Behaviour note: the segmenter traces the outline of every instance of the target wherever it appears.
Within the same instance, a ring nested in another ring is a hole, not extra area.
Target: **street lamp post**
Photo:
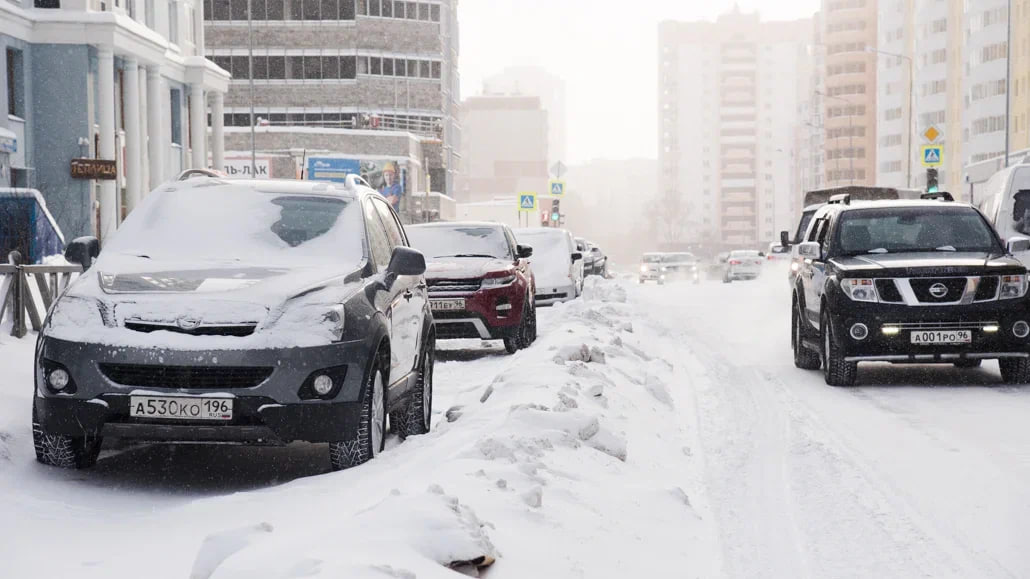
[[[849,178],[850,184],[854,184],[855,173],[854,168],[854,164],[855,150],[853,144],[854,131],[853,120],[853,110],[848,114],[849,124]],[[851,105],[852,101],[841,97],[824,93],[820,91],[815,91],[815,94],[825,97],[841,101]]]
[[[913,147],[914,125],[914,66],[913,59],[909,56],[902,54],[883,51],[867,46],[866,51],[872,53],[878,54],[890,57],[901,58],[907,61],[908,65],[908,86],[909,102],[907,118],[906,135],[906,141],[908,145],[906,159],[906,179],[907,187],[912,188],[912,159],[914,155]]]

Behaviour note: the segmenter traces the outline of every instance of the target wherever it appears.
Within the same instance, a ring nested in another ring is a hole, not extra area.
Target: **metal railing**
[[[0,265],[0,325],[9,311],[13,321],[11,335],[17,338],[23,338],[28,332],[27,319],[33,331],[39,331],[47,313],[55,301],[65,291],[75,275],[83,271],[79,265],[21,265],[22,257],[19,252],[14,251],[9,254],[8,263]]]

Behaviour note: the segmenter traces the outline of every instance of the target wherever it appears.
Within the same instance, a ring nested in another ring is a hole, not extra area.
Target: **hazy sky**
[[[539,65],[565,79],[567,92],[567,123],[569,161],[574,163],[596,158],[657,157],[657,24],[663,20],[710,20],[733,7],[733,0],[458,0],[461,35],[460,61],[463,97],[480,95],[484,79],[510,65]],[[810,17],[818,8],[819,0],[740,0],[739,5],[744,11],[758,10],[765,20]]]

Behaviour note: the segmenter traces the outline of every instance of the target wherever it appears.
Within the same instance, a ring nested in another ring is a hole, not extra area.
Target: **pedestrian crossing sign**
[[[565,182],[558,180],[551,180],[550,183],[550,195],[556,197],[560,197],[564,196],[565,190]]]
[[[532,192],[524,192],[519,194],[519,211],[524,212],[535,212],[537,209],[536,193]]]
[[[938,167],[942,165],[943,149],[943,145],[935,144],[933,145],[924,145],[922,148],[922,165],[925,167]]]

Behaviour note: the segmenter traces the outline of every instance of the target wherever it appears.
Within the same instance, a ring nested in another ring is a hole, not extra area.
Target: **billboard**
[[[222,170],[226,175],[233,177],[251,177],[251,158],[225,158]],[[270,179],[270,162],[267,158],[263,159],[259,158],[254,161],[256,171],[255,176],[259,179]]]
[[[360,175],[364,179],[376,190],[381,193],[399,212],[401,200],[405,194],[407,182],[407,170],[404,163],[393,160],[365,160],[331,157],[308,157],[307,179],[340,182],[344,182],[347,175],[352,174]]]

